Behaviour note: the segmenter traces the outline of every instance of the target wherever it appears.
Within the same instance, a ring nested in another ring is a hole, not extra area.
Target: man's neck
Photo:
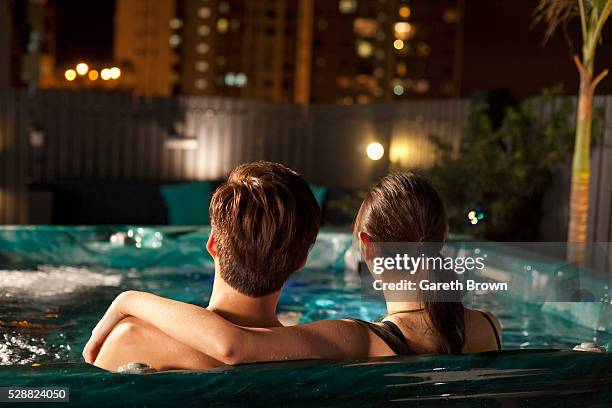
[[[258,297],[249,297],[239,292],[230,286],[216,273],[210,301],[207,309],[218,314],[229,321],[237,325],[248,327],[271,327],[282,326],[276,315],[276,308],[279,296],[278,292],[266,296]]]

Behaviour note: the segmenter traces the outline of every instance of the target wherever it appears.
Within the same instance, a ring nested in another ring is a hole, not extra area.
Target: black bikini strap
[[[498,350],[502,351],[502,347],[500,337],[496,326],[491,318],[486,312],[482,311],[480,311],[481,313],[486,319],[489,323],[494,333],[496,339]]]
[[[397,355],[410,355],[414,354],[400,330],[394,323],[387,321],[382,322],[384,326],[382,326],[366,321],[358,319],[350,319],[362,325],[375,334],[388,345],[391,350]]]

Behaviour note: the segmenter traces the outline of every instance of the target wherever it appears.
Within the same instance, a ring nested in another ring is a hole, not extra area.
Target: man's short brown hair
[[[309,186],[299,174],[281,164],[263,161],[257,161],[240,165],[231,172],[227,181],[215,191],[210,206],[211,224],[214,232],[221,277],[232,287],[245,295],[256,297],[267,295],[280,290],[291,274],[297,270],[305,259],[317,236],[320,220],[320,209]]]

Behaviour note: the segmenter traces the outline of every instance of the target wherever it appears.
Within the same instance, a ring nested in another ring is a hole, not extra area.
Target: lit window
[[[345,76],[341,76],[337,78],[337,83],[338,87],[342,88],[346,88],[350,87],[351,81],[351,80],[349,77]]]
[[[205,36],[209,35],[210,31],[210,27],[206,25],[199,25],[197,28],[197,33],[201,36]]]
[[[219,18],[217,22],[217,31],[222,34],[227,32],[228,31],[229,23],[227,19],[225,18]]]
[[[366,38],[371,38],[375,37],[379,29],[379,24],[376,20],[367,18],[356,18],[353,23],[354,33],[358,36]]]
[[[406,22],[397,22],[394,26],[394,31],[396,39],[405,40],[409,39],[412,33],[413,29],[412,25],[410,23]]]
[[[347,96],[343,98],[342,103],[348,105],[352,105],[354,100],[353,99],[351,96]]]
[[[370,100],[369,96],[365,95],[358,95],[357,99],[357,103],[360,104],[365,104],[369,102]]]
[[[208,69],[209,65],[207,61],[198,61],[195,66],[197,71],[201,72],[205,72]]]
[[[429,88],[429,83],[426,79],[422,79],[418,81],[417,81],[414,86],[414,91],[417,93],[422,94],[428,92]]]
[[[405,76],[407,72],[407,68],[406,63],[402,62],[401,62],[396,65],[396,71],[399,76]]]
[[[228,72],[225,76],[224,79],[224,83],[228,86],[234,86],[235,84],[235,79],[236,75],[232,72]]]
[[[449,23],[457,23],[459,20],[459,14],[457,10],[453,8],[451,8],[444,11],[443,18],[444,22]]]
[[[411,9],[408,6],[404,5],[399,8],[398,13],[402,18],[406,18],[410,17],[411,13]]]
[[[237,73],[234,77],[234,85],[238,87],[243,87],[245,86],[247,82],[247,78],[246,74],[242,73]]]
[[[172,18],[171,20],[170,18],[169,24],[171,29],[178,29],[182,27],[182,20],[178,18]]]
[[[229,2],[225,1],[223,1],[219,3],[219,11],[221,14],[225,14],[229,13],[230,7],[230,6]]]
[[[170,36],[169,43],[172,47],[177,47],[181,42],[181,38],[179,35],[175,34],[174,34]]]
[[[206,54],[209,50],[209,45],[205,43],[199,43],[196,48],[197,52],[200,54]]]
[[[199,17],[204,19],[210,17],[211,13],[211,9],[208,7],[200,7],[198,10],[198,15]]]
[[[206,80],[204,79],[197,79],[194,84],[196,88],[197,89],[202,90],[206,88],[208,84]]]
[[[350,14],[356,12],[357,8],[357,0],[340,0],[338,5],[339,7],[339,11],[342,13],[346,14]]]
[[[431,52],[431,48],[427,43],[421,42],[417,44],[417,55],[420,57],[428,57]]]
[[[373,47],[371,42],[365,40],[359,39],[356,41],[357,53],[358,55],[363,58],[368,58],[372,56],[373,52]]]

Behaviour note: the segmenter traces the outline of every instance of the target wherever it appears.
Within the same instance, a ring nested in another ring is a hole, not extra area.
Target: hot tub
[[[533,405],[580,406],[608,406],[612,396],[612,355],[570,351],[574,345],[587,341],[609,346],[612,340],[607,321],[594,327],[585,319],[564,317],[559,308],[522,300],[516,296],[486,298],[469,301],[495,313],[503,324],[504,351],[460,356],[420,356],[336,362],[308,361],[256,364],[216,369],[194,373],[174,372],[135,376],[108,373],[83,363],[80,354],[92,328],[115,296],[125,289],[137,289],[184,301],[206,305],[211,290],[213,263],[204,249],[209,228],[146,228],[118,226],[114,227],[1,227],[0,235],[0,386],[69,386],[71,403],[86,405],[148,406],[257,405],[282,404],[328,406],[364,404],[379,405],[406,404],[424,406],[446,403],[450,405],[498,406],[502,402]],[[291,323],[333,318],[356,317],[375,320],[384,314],[383,303],[363,299],[359,280],[354,271],[345,268],[345,256],[352,243],[350,232],[341,230],[322,230],[306,267],[291,278],[282,294],[278,310],[284,321]],[[581,306],[588,314],[603,307],[597,304]]]

